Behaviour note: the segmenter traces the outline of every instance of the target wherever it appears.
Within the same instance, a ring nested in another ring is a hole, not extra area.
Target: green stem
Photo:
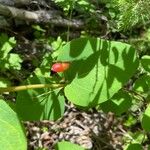
[[[72,4],[71,9],[69,16],[69,19],[71,22],[73,10],[74,4],[75,2],[73,0]],[[69,41],[70,35],[70,25],[68,26],[67,37],[67,43]]]
[[[6,87],[0,87],[0,94],[6,92],[13,92],[25,90],[31,89],[46,88],[52,88],[53,89],[63,87],[66,85],[64,84],[35,84],[31,85],[24,85],[20,86]]]

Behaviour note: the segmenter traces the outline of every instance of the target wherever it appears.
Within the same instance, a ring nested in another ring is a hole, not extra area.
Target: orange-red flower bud
[[[54,72],[63,72],[67,70],[70,66],[70,63],[66,62],[61,62],[57,63],[54,63],[52,66],[51,70]]]

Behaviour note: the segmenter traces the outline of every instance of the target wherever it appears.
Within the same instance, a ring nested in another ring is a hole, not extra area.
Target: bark
[[[48,6],[45,0],[0,0],[0,4],[1,4],[9,6],[19,6],[30,5],[34,3],[35,4],[46,6]]]
[[[69,27],[74,28],[78,28],[80,29],[84,27],[84,22],[80,20],[72,19],[73,20],[66,19],[62,17],[59,11],[55,10],[46,10],[30,11],[19,8],[14,7],[0,4],[0,15],[17,19],[27,21],[25,22],[38,23],[46,23],[53,24],[57,26]]]

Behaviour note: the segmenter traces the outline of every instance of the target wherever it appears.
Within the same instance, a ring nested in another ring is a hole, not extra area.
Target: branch
[[[64,84],[34,84],[32,85],[24,85],[20,86],[6,87],[0,87],[0,93],[9,92],[13,92],[25,90],[31,89],[46,88],[50,88],[54,89],[57,88],[61,88],[62,86],[62,88],[66,85]]]
[[[48,6],[45,0],[0,0],[0,3],[4,5],[13,6],[20,6],[29,5],[36,4],[44,6]]]
[[[4,16],[10,17],[22,20],[29,22],[36,23],[48,23],[53,24],[57,26],[69,27],[74,28],[84,28],[85,24],[83,21],[74,19],[70,20],[62,18],[58,11],[51,10],[51,11],[42,10],[36,11],[28,11],[23,9],[19,9],[17,8],[4,5],[0,4],[0,14]]]

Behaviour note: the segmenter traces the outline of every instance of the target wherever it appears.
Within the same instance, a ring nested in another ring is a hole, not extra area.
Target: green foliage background
[[[25,82],[21,80],[19,84],[34,84],[39,83],[52,84],[67,83],[66,87],[56,90],[46,89],[30,90],[22,91],[15,94],[8,94],[14,98],[17,103],[8,102],[9,106],[5,102],[7,93],[1,94],[0,106],[2,107],[0,116],[1,120],[1,130],[6,129],[8,124],[7,134],[5,135],[1,132],[1,145],[5,145],[6,139],[9,139],[8,145],[13,143],[15,139],[22,144],[18,145],[25,150],[27,144],[24,135],[24,130],[22,125],[19,120],[41,120],[45,119],[52,120],[56,120],[63,116],[65,108],[65,99],[75,104],[79,109],[95,107],[96,111],[102,111],[106,113],[110,111],[114,113],[116,117],[123,119],[123,124],[127,131],[124,135],[123,146],[125,150],[136,149],[142,149],[142,147],[148,147],[149,138],[150,110],[149,102],[150,100],[150,43],[150,0],[96,0],[92,1],[88,0],[52,0],[63,11],[63,15],[70,20],[73,18],[78,19],[82,19],[86,24],[84,29],[78,31],[81,38],[69,42],[69,36],[75,31],[69,28],[60,31],[58,37],[53,37],[47,34],[47,26],[36,24],[31,25],[33,36],[33,41],[51,47],[52,51],[45,54],[40,60],[32,60],[31,64],[33,63],[35,68],[26,77]],[[12,84],[15,84],[14,78],[19,78],[19,71],[24,73],[23,66],[24,61],[20,55],[15,52],[15,48],[20,40],[6,33],[0,33],[0,87],[8,87]],[[59,61],[70,61],[72,65],[70,69],[66,72],[57,76],[50,77],[50,68],[53,63]],[[68,147],[68,145],[75,149],[80,148],[67,142],[61,142],[56,145],[56,149],[61,149],[65,146]],[[99,49],[96,49],[100,42],[103,46]],[[105,39],[96,39],[100,37]],[[14,133],[12,129],[16,128]],[[53,31],[58,30],[58,28]],[[99,90],[101,86],[101,91]],[[42,93],[47,93],[47,95]]]

